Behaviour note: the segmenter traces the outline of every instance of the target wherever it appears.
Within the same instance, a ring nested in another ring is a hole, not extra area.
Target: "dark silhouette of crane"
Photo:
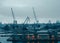
[[[27,17],[23,23],[22,28],[24,31],[27,30],[28,24],[30,23],[30,19],[27,15]]]
[[[14,14],[12,7],[11,10],[13,18],[13,23],[16,24],[17,24],[17,20],[16,22]]]
[[[36,23],[40,22],[37,20],[36,14],[34,8],[33,9],[32,7],[34,16]]]
[[[36,23],[33,25],[36,27],[40,27],[39,20],[37,18],[34,8],[32,6],[34,16]]]
[[[27,17],[24,22],[23,24],[29,24],[30,23],[30,19],[27,15]]]

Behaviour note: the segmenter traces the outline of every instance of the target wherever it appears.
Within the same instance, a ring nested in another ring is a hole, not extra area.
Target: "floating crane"
[[[17,24],[17,20],[16,22],[14,14],[12,7],[11,10],[13,18],[13,23],[16,24]]]

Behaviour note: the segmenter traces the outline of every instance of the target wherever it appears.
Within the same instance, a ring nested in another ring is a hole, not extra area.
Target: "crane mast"
[[[13,18],[13,23],[16,24],[17,24],[17,20],[16,22],[14,14],[12,7],[11,10]]]
[[[37,20],[36,14],[34,8],[33,9],[32,7],[34,16],[36,23],[40,22]]]

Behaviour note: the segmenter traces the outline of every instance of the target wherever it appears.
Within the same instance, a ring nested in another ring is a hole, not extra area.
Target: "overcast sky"
[[[60,20],[60,0],[0,0],[0,22],[7,23],[12,23],[13,21],[12,12],[11,14],[11,9],[9,8],[13,8],[13,12],[14,10],[15,17],[19,24],[20,23],[24,22],[24,20],[25,20],[27,16],[29,16],[31,20],[31,22],[34,22],[35,21],[32,9],[33,6],[35,11],[38,21],[39,19],[39,22],[48,22],[48,20],[52,20],[50,21],[55,22],[56,20]]]

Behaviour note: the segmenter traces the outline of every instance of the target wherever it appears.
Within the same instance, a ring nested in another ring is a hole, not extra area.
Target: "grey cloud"
[[[53,20],[59,20],[60,17],[60,0],[0,0],[0,5],[1,7],[0,7],[0,15],[6,16],[5,17],[0,17],[0,19],[2,18],[3,19],[3,18],[9,19],[12,18],[11,10],[10,9],[12,6],[16,19],[23,20],[28,16],[31,18],[32,21],[34,19],[33,11],[32,11],[32,7],[34,7],[35,8],[35,12],[36,12],[37,17],[40,20],[40,18],[45,18],[45,19],[48,18],[48,19],[51,18],[51,19],[53,21]],[[55,18],[55,19],[54,19]],[[1,20],[0,20],[1,21]],[[2,21],[3,21],[3,20]],[[44,22],[45,22],[45,21]]]

